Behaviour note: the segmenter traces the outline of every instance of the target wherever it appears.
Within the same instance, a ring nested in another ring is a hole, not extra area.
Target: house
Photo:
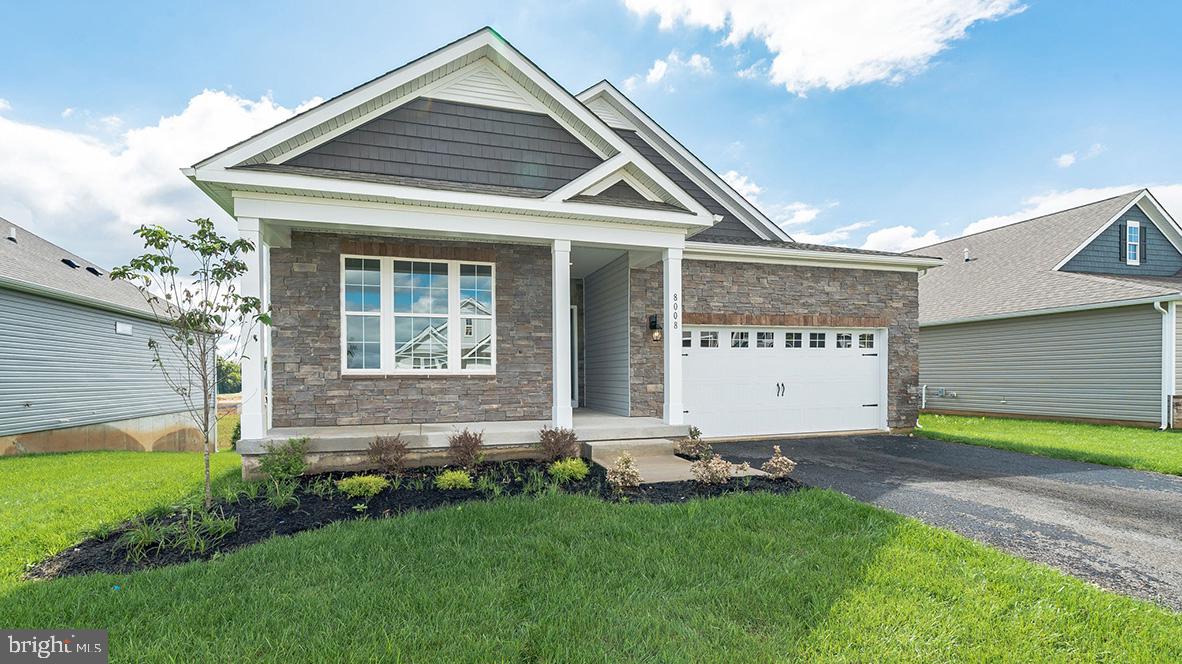
[[[242,445],[247,473],[265,444],[292,435],[310,435],[314,463],[339,467],[358,461],[375,432],[398,432],[425,455],[445,445],[447,433],[463,426],[482,430],[497,454],[534,441],[541,426],[573,427],[582,440],[682,435],[694,423],[710,437],[767,436],[826,431],[907,429],[914,425],[918,404],[918,271],[939,264],[937,259],[797,243],[608,82],[600,82],[575,96],[487,27],[325,102],[183,171],[192,181],[237,220],[241,235],[257,244],[243,292],[261,296],[272,311],[272,324],[256,341],[243,367]]]
[[[1177,303],[1182,297],[1182,230],[1148,190],[1137,191],[919,249],[915,252],[945,258],[947,264],[920,277],[920,379],[925,393],[924,408],[937,412],[1005,415],[1109,421],[1166,427],[1176,420]]]
[[[185,403],[167,384],[148,345],[149,338],[167,348],[167,342],[139,291],[129,283],[111,280],[106,270],[35,235],[23,227],[0,219],[0,295],[0,454],[110,449],[160,451],[201,450],[202,436],[188,412]]]

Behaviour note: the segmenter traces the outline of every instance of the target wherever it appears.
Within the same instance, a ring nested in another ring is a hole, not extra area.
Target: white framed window
[[[495,372],[495,292],[494,265],[490,263],[342,255],[342,372],[365,374],[438,373],[478,374]]]
[[[847,349],[852,348],[852,333],[839,333],[841,332],[835,334],[835,347],[839,349]]]
[[[1140,264],[1141,232],[1140,223],[1137,221],[1128,221],[1126,225],[1126,236],[1125,240],[1126,260],[1127,264],[1136,266]]]
[[[802,348],[803,334],[800,332],[785,332],[785,348]]]
[[[719,331],[703,331],[699,333],[699,345],[703,348],[717,348],[719,339]]]
[[[745,348],[749,347],[749,333],[745,331],[731,331],[731,348]]]
[[[774,332],[768,331],[758,331],[756,334],[756,348],[774,348]]]
[[[875,345],[873,333],[861,333],[859,336],[859,348],[864,349],[873,349]]]
[[[826,333],[822,332],[809,332],[809,348],[825,348],[826,344]]]

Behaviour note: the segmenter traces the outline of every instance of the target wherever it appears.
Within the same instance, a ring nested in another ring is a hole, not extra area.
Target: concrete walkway
[[[692,462],[675,456],[673,452],[674,441],[669,439],[642,439],[638,440],[603,441],[587,443],[591,451],[590,456],[593,462],[605,468],[610,468],[625,451],[633,456],[635,466],[641,475],[643,484],[672,481],[684,481],[693,479],[691,471]],[[749,475],[763,475],[763,471],[753,468],[744,473],[735,473],[739,477]]]
[[[1182,477],[1034,456],[990,448],[899,436],[876,435],[716,444],[714,449],[733,462],[747,461],[756,466],[770,456],[772,444],[779,444],[784,454],[799,462],[793,477],[812,486],[835,489],[855,498],[909,515],[1034,561],[1044,563],[1111,590],[1146,599],[1182,611]]]

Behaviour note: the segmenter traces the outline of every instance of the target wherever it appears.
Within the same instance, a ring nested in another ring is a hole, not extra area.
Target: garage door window
[[[774,332],[757,332],[756,335],[757,348],[770,348],[774,347]]]
[[[692,332],[687,330],[682,332],[682,347],[692,347]]]
[[[719,333],[716,331],[701,331],[699,337],[699,341],[700,347],[707,348],[718,348],[718,337]]]
[[[836,348],[843,349],[852,348],[852,333],[837,333],[835,343]]]
[[[814,332],[809,334],[809,339],[810,341],[809,348],[824,348],[826,344],[826,334]]]
[[[866,349],[870,349],[874,348],[874,334],[870,333],[864,333],[859,335],[859,348]]]
[[[745,332],[731,332],[731,348],[747,348],[749,345],[749,333],[744,331]]]
[[[785,334],[785,348],[802,348],[802,333],[798,332],[789,332]]]

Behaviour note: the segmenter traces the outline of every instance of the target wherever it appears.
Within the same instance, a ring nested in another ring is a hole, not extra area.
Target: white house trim
[[[1172,396],[1175,392],[1176,354],[1176,316],[1177,302],[1155,302],[1154,307],[1161,314],[1162,330],[1161,366],[1162,376],[1161,399],[1161,417],[1160,428],[1164,430],[1171,427]]]
[[[259,329],[245,339],[241,361],[242,379],[240,417],[241,437],[247,440],[257,440],[264,437],[269,427],[269,396],[265,389],[269,382],[266,370],[268,360],[264,352],[263,337],[269,333],[269,326],[260,323]],[[238,227],[241,238],[252,242],[257,249],[244,257],[247,268],[241,279],[241,294],[245,297],[259,298],[265,311],[270,306],[265,296],[269,291],[265,283],[265,273],[263,267],[265,248],[261,232],[262,226],[259,218],[239,217]]]
[[[552,423],[555,428],[573,428],[573,411],[570,398],[572,380],[570,359],[572,345],[570,307],[570,261],[571,243],[567,240],[555,240],[552,244],[552,393]]]
[[[599,108],[599,102],[610,104],[624,123],[614,120],[617,126],[627,123],[633,124],[642,134],[646,133],[657,140],[650,141],[650,145],[676,166],[680,162],[690,166],[682,172],[708,193],[712,188],[722,194],[720,203],[756,234],[765,239],[791,241],[791,237],[728,184],[608,81],[603,81],[578,94],[577,98],[585,104]]]
[[[777,247],[734,245],[688,241],[686,245],[685,259],[690,260],[714,260],[735,262],[807,265],[856,269],[866,269],[904,271],[915,271],[929,269],[943,264],[943,259],[900,255],[882,255]]]
[[[583,191],[582,194],[593,196],[598,194],[618,183],[623,182],[635,190],[648,200],[656,202],[662,200],[660,195],[645,185],[637,178],[628,173],[627,170],[621,169],[621,170]]]
[[[1182,228],[1157,201],[1147,188],[1136,197],[1080,244],[1052,269],[1057,271],[1061,269],[1129,211],[1133,206],[1147,200],[1151,204],[1140,208],[1143,211],[1177,250],[1182,254]],[[1139,261],[1144,259],[1139,255]]]

